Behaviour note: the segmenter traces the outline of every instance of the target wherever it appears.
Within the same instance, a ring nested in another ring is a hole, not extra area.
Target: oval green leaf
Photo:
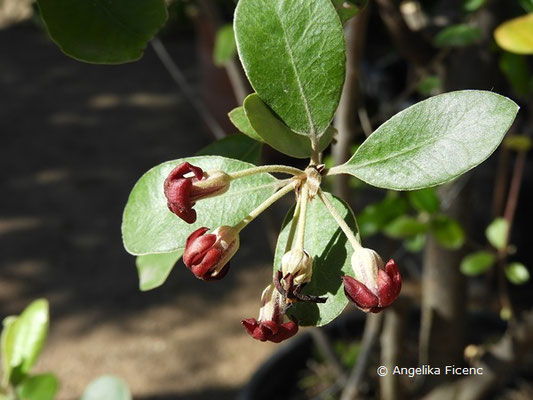
[[[438,33],[434,40],[435,47],[463,47],[475,44],[481,38],[481,31],[477,27],[466,24],[459,24],[457,25],[449,26]]]
[[[416,104],[397,114],[380,126],[360,147],[348,162],[334,169],[335,173],[348,173],[374,186],[397,190],[413,190],[438,185],[454,179],[481,163],[494,152],[514,120],[519,108],[512,100],[491,92],[466,90],[448,93],[430,98]]]
[[[487,239],[492,246],[501,251],[505,250],[506,245],[509,226],[508,222],[503,218],[497,218],[492,221],[490,225],[486,228],[485,233]]]
[[[243,134],[234,134],[216,141],[208,145],[196,153],[196,155],[216,155],[234,159],[255,164],[259,163],[261,156],[262,147],[261,143]]]
[[[404,198],[399,196],[394,192],[389,192],[383,200],[379,202],[371,204],[364,208],[362,212],[357,217],[358,226],[362,237],[366,238],[375,234],[382,230],[388,224],[398,217],[406,213],[408,208],[407,202]]]
[[[351,269],[350,260],[353,249],[327,209],[319,199],[315,198],[308,206],[304,249],[313,257],[313,273],[311,282],[303,289],[303,293],[308,294],[327,297],[327,302],[322,304],[306,303],[297,303],[288,311],[288,315],[294,316],[302,326],[322,326],[327,324],[337,317],[346,306],[348,301],[344,293],[342,282],[342,277],[347,274],[353,274]],[[281,259],[286,251],[294,210],[294,206],[287,215],[277,242],[274,264],[276,270],[280,268]],[[330,194],[326,193],[336,210],[352,229],[357,232],[356,222],[353,213],[346,203]]]
[[[232,182],[229,190],[222,195],[200,201],[194,206],[198,216],[197,221],[193,224],[188,224],[169,211],[167,207],[167,202],[163,192],[163,184],[170,171],[177,165],[186,161],[200,167],[205,171],[216,170],[222,170],[229,173],[254,167],[253,164],[217,156],[200,156],[180,159],[163,163],[153,168],[143,175],[132,190],[124,211],[122,225],[122,233],[124,246],[129,253],[136,255],[173,252],[183,248],[187,237],[195,230],[204,226],[214,229],[222,225],[233,225],[239,222],[261,203],[274,193],[277,187],[277,179],[269,174],[263,173],[245,177]]]
[[[18,396],[21,400],[54,400],[56,394],[59,388],[59,381],[53,374],[47,373],[29,377],[22,382],[16,389]]]
[[[409,201],[413,207],[419,211],[428,213],[432,214],[440,210],[440,201],[438,197],[434,188],[426,188],[419,190],[415,191],[411,191],[407,193]]]
[[[385,227],[384,232],[387,236],[394,238],[407,238],[415,236],[424,233],[428,230],[428,224],[420,221],[415,218],[408,216],[404,215],[397,218]]]
[[[2,333],[2,350],[3,364],[9,372],[4,371],[4,379],[9,379],[13,384],[17,384],[23,380],[35,363],[41,351],[47,336],[49,320],[48,302],[44,299],[40,299],[33,302],[16,318],[12,317],[4,320],[4,328],[5,332]]]
[[[128,387],[121,379],[113,376],[103,376],[96,379],[89,384],[82,395],[81,400],[132,400],[132,397]]]
[[[345,48],[343,28],[331,0],[240,0],[235,11],[235,30],[238,52],[246,73],[253,88],[259,95],[281,118],[290,129],[298,133],[318,138],[329,126],[338,105],[345,76]]]
[[[431,230],[438,243],[445,248],[455,250],[461,248],[465,240],[465,233],[459,222],[445,215],[438,215],[431,221]]]
[[[533,13],[531,13],[526,15],[513,19],[502,24],[495,30],[494,35],[496,41],[500,47],[510,52],[520,54],[533,54]]]
[[[277,118],[256,93],[248,96],[244,102],[244,109],[247,117],[253,129],[268,145],[281,152],[295,158],[307,158],[311,156],[312,152],[312,146],[309,137],[298,134],[289,129],[281,120]],[[323,151],[330,143],[336,131],[333,127],[329,127],[324,135],[320,136],[318,147],[319,152]]]
[[[116,64],[134,61],[140,58],[149,40],[156,34],[166,21],[167,13],[164,0],[145,0],[141,1],[119,0],[98,0],[94,1],[80,0],[37,0],[41,15],[50,36],[59,46],[64,53],[78,60],[93,63]]]
[[[530,274],[527,268],[522,264],[518,262],[514,262],[506,266],[505,271],[506,276],[508,280],[512,283],[516,285],[520,285],[524,284],[528,282],[530,278]]]
[[[233,28],[232,24],[228,24],[223,26],[217,31],[216,35],[214,48],[213,59],[215,65],[220,67],[225,65],[229,61],[233,58],[236,53],[236,46]]]
[[[139,287],[141,291],[146,291],[154,289],[160,286],[165,282],[174,266],[183,254],[183,250],[178,250],[178,251],[167,253],[149,254],[137,257],[136,263],[139,279]]]
[[[486,251],[477,251],[479,252],[472,253],[466,256],[462,261],[460,267],[461,272],[465,275],[470,276],[475,276],[483,273],[489,269],[493,266],[495,261],[495,257],[493,253]]]
[[[243,106],[233,109],[228,115],[229,119],[240,132],[255,140],[261,142],[265,142],[255,131],[251,125],[245,112]]]

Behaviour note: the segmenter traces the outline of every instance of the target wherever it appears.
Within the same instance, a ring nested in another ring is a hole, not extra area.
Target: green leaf
[[[233,109],[228,115],[230,120],[240,132],[255,140],[261,142],[265,142],[255,131],[251,125],[245,112],[243,106]]]
[[[486,0],[464,0],[463,7],[464,10],[468,12],[472,12],[476,11],[486,4]]]
[[[417,86],[418,92],[423,95],[430,95],[441,90],[442,85],[441,79],[437,76],[427,76],[420,80]]]
[[[525,56],[507,52],[503,52],[500,57],[499,64],[500,69],[503,73],[515,92],[520,95],[526,96],[533,88],[533,79]]]
[[[1,348],[0,349],[0,353],[2,357],[2,369],[3,373],[2,382],[2,387],[8,387],[12,370],[11,361],[13,357],[13,352],[14,332],[13,327],[15,322],[17,318],[16,316],[7,316],[3,321],[2,327],[2,331],[0,341]]]
[[[278,181],[272,175],[263,173],[245,177],[232,182],[229,190],[222,195],[198,201],[194,207],[198,216],[197,221],[193,224],[188,224],[169,211],[167,207],[167,202],[163,192],[163,184],[170,171],[177,165],[186,161],[201,168],[205,171],[216,170],[222,170],[228,173],[255,167],[251,164],[216,156],[201,156],[187,158],[166,162],[153,168],[143,175],[131,192],[124,212],[122,224],[122,233],[124,245],[127,251],[134,255],[142,255],[156,253],[168,253],[183,249],[187,237],[195,230],[204,226],[214,229],[222,225],[233,225],[239,222],[272,194],[276,191]]]
[[[494,35],[496,41],[500,47],[510,52],[520,54],[533,54],[533,13],[515,18],[502,24],[495,30]]]
[[[47,373],[29,377],[22,382],[16,389],[17,394],[20,400],[54,400],[55,395],[59,388],[59,381],[52,373]]]
[[[519,2],[522,7],[526,12],[531,13],[533,12],[533,0],[519,0]]]
[[[312,148],[310,139],[306,136],[298,134],[290,130],[282,121],[277,118],[257,94],[251,94],[244,100],[244,108],[246,115],[254,130],[265,142],[278,151],[296,158],[308,158],[312,153]],[[331,127],[321,137],[319,141],[318,150],[323,151],[330,143],[335,132],[335,128]]]
[[[380,126],[361,146],[348,162],[336,168],[336,173],[348,173],[372,185],[384,188],[399,190],[413,190],[438,185],[456,178],[479,164],[491,155],[500,143],[513,121],[519,108],[514,102],[509,99],[491,92],[481,91],[457,91],[433,97],[418,103],[397,114]]]
[[[134,61],[140,58],[149,40],[156,34],[166,21],[167,13],[164,0],[145,0],[141,1],[119,0],[96,0],[92,1],[82,0],[38,0],[39,8],[49,34],[65,54],[81,61],[96,63],[114,64]]]
[[[162,285],[166,280],[177,261],[179,260],[183,253],[182,249],[175,252],[167,253],[149,254],[137,257],[136,262],[139,278],[139,287],[141,291],[146,291],[154,289]]]
[[[393,220],[407,212],[407,203],[405,199],[393,193],[389,193],[382,201],[368,205],[357,217],[358,226],[362,237],[365,238],[377,233]]]
[[[426,243],[426,234],[418,234],[418,235],[405,239],[403,244],[405,248],[409,251],[413,253],[417,253],[421,251],[424,247]]]
[[[226,137],[212,143],[200,150],[196,155],[216,155],[234,159],[255,164],[259,163],[261,156],[262,144],[242,134],[234,134]]]
[[[10,317],[4,320],[4,331],[2,334],[2,352],[4,369],[4,380],[9,379],[13,384],[17,384],[22,381],[35,363],[41,351],[45,341],[48,329],[49,316],[48,311],[48,302],[44,299],[40,299],[33,302],[17,317]]]
[[[240,0],[235,11],[235,32],[239,55],[251,85],[264,102],[274,110],[291,130],[301,134],[320,137],[329,126],[338,105],[345,76],[345,51],[344,34],[341,22],[330,0]]]
[[[459,24],[457,25],[453,25],[446,28],[439,32],[434,39],[435,46],[440,47],[465,47],[476,43],[481,38],[481,31],[477,27],[466,24]]]
[[[519,152],[526,152],[531,149],[533,145],[533,141],[529,136],[525,135],[507,135],[503,143],[506,148]]]
[[[493,253],[486,251],[477,251],[479,252],[472,253],[466,256],[462,261],[460,267],[461,272],[465,275],[470,276],[475,276],[481,274],[485,272],[493,266],[495,262],[495,257]]]
[[[440,245],[448,249],[457,249],[461,248],[465,240],[465,233],[458,221],[442,214],[434,218],[431,223],[431,230],[437,241]]]
[[[518,262],[514,262],[506,266],[505,271],[506,276],[509,281],[515,285],[519,285],[527,283],[530,279],[530,275],[528,269],[522,264]]]
[[[408,198],[412,206],[419,211],[423,212],[427,212],[432,214],[440,210],[440,201],[438,197],[434,188],[428,188],[415,191],[411,191],[407,193]]]
[[[509,226],[508,222],[503,218],[495,218],[491,223],[486,229],[485,232],[487,239],[492,246],[501,251],[505,250],[506,245]]]
[[[350,19],[358,14],[361,10],[367,6],[369,0],[331,0],[343,25]]]
[[[428,230],[428,224],[420,221],[412,217],[404,215],[397,218],[385,227],[384,232],[387,236],[394,238],[407,238],[412,237],[419,234],[424,233]]]
[[[132,397],[128,387],[121,379],[113,376],[101,376],[90,383],[85,390],[80,400],[131,400]]]
[[[311,282],[304,289],[302,293],[328,297],[325,304],[303,303],[297,303],[287,312],[296,318],[301,325],[322,326],[330,322],[338,316],[346,306],[348,301],[344,293],[342,282],[342,276],[346,274],[354,275],[350,264],[350,260],[353,249],[327,209],[319,199],[317,197],[308,205],[304,247],[313,259],[313,274]],[[287,244],[294,210],[294,206],[287,215],[277,242],[274,264],[276,270],[280,268],[281,258],[287,250]],[[355,219],[352,212],[346,203],[330,194],[326,193],[337,211],[352,229],[357,232]]]
[[[218,66],[222,66],[232,59],[236,52],[236,46],[233,28],[232,24],[228,24],[223,26],[217,31],[215,41],[213,58],[214,64]]]

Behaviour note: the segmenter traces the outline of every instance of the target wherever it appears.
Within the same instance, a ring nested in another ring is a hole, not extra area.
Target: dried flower
[[[210,234],[205,234],[210,228],[203,227],[196,230],[187,238],[183,259],[184,263],[193,273],[198,278],[204,280],[217,280],[223,278],[227,273],[229,269],[229,261],[239,247],[239,237],[238,233],[234,228],[227,226],[221,226],[215,230]]]

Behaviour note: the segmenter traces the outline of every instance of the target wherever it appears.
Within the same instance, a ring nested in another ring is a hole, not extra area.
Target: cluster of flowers
[[[251,318],[242,321],[243,326],[252,337],[261,341],[270,341],[278,343],[296,334],[298,330],[298,323],[288,317],[286,312],[294,303],[303,301],[319,303],[326,302],[325,298],[301,294],[304,286],[311,281],[313,266],[312,258],[305,250],[296,248],[288,251],[282,258],[281,269],[275,273],[273,281],[262,293],[259,319]],[[377,313],[388,306],[397,298],[401,289],[401,277],[396,263],[391,259],[385,264],[377,253],[370,249],[359,247],[354,249],[351,262],[355,277],[344,276],[343,281],[346,295],[361,311]],[[205,172],[200,168],[185,162],[174,168],[164,182],[164,190],[169,210],[189,224],[196,222],[196,212],[193,208],[196,201],[225,193],[229,188],[232,177],[221,171]],[[187,239],[183,256],[183,261],[186,266],[197,278],[208,281],[219,280],[227,274],[230,264],[230,260],[239,247],[239,230],[229,226],[221,226],[209,233],[208,227],[202,227],[194,231]]]

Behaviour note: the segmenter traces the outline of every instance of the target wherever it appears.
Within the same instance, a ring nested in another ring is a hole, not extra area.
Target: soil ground
[[[120,233],[121,214],[129,192],[142,173],[160,162],[192,154],[210,142],[199,117],[181,95],[151,50],[139,62],[118,66],[87,65],[68,58],[35,26],[25,25],[0,31],[0,88],[1,92],[0,129],[2,140],[0,153],[0,317],[19,312],[33,299],[44,296],[51,304],[51,329],[47,344],[35,371],[53,371],[62,382],[58,400],[77,399],[90,381],[103,374],[116,374],[128,383],[136,399],[232,399],[255,369],[277,346],[253,341],[239,324],[241,319],[257,315],[261,290],[268,282],[271,273],[270,254],[261,222],[256,223],[245,237],[228,276],[217,284],[208,284],[195,279],[180,261],[164,286],[154,291],[143,293],[139,291],[134,259],[123,250]],[[192,41],[171,44],[169,49],[193,84],[199,80]]]

